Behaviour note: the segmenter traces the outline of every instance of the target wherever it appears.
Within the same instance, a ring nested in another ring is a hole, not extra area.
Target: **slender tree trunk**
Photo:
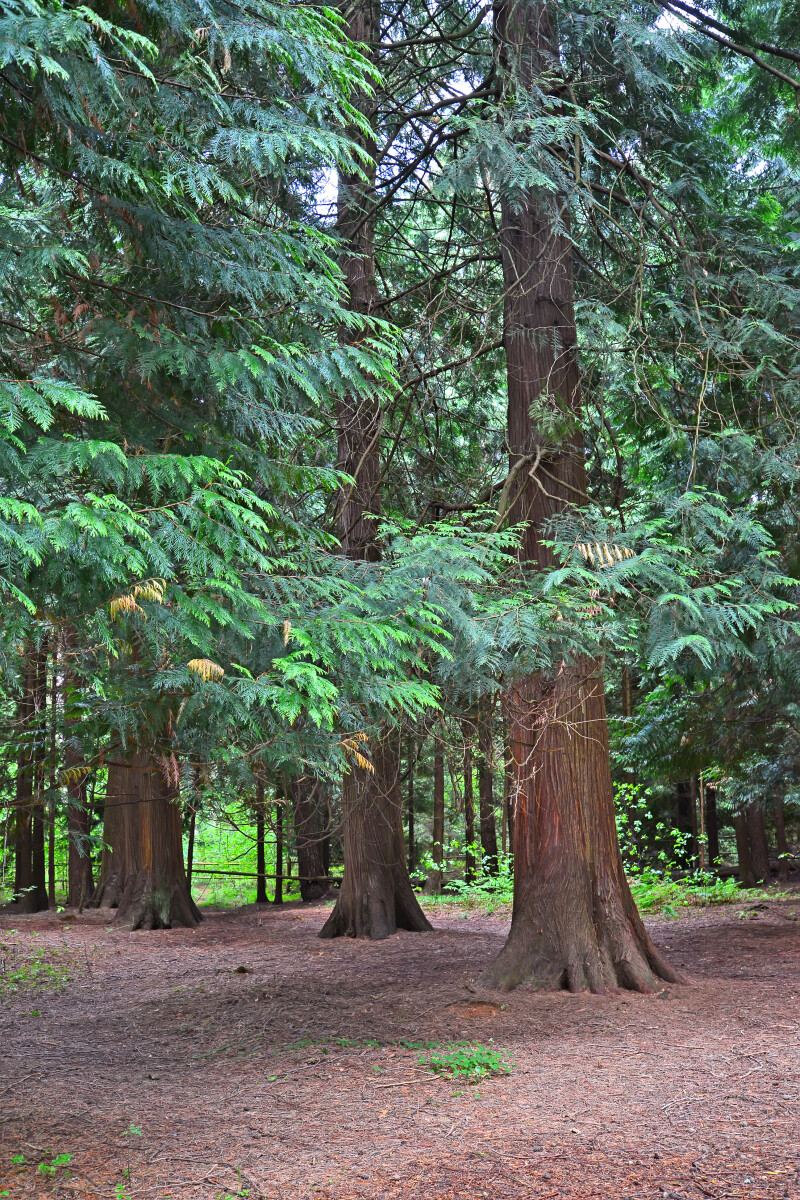
[[[56,908],[55,849],[55,843],[57,812],[56,798],[57,794],[57,726],[59,665],[58,640],[54,643],[50,696],[49,745],[49,795],[47,823],[48,827],[48,866],[47,881],[48,903],[50,908]]]
[[[706,784],[705,788],[706,802],[706,828],[708,851],[708,865],[711,870],[717,870],[720,854],[718,817],[716,799],[716,789]]]
[[[416,740],[411,736],[408,746],[408,787],[407,810],[408,838],[408,869],[410,875],[415,869],[416,854],[415,843],[415,808],[414,781],[416,760]]]
[[[67,781],[67,826],[68,848],[67,881],[67,906],[81,908],[91,899],[94,888],[90,850],[90,819],[87,801],[87,775],[84,751],[80,733],[80,721],[73,706],[78,697],[79,683],[75,666],[77,647],[74,629],[66,628],[63,641],[63,672],[62,695],[66,734],[64,750],[64,762]]]
[[[750,845],[751,859],[754,875],[757,882],[770,882],[770,873],[769,852],[763,806],[755,800],[747,806],[747,821]]]
[[[465,828],[465,882],[469,884],[475,881],[477,864],[473,847],[475,843],[475,815],[473,781],[473,759],[471,722],[465,722],[464,733],[464,806]]]
[[[191,891],[196,829],[196,809],[193,805],[190,812],[187,846],[186,869],[187,888]]]
[[[752,861],[747,816],[744,812],[735,812],[733,818],[734,828],[736,837],[737,853],[740,883],[743,888],[755,888],[756,882]]]
[[[693,803],[692,782],[689,778],[676,782],[675,801],[675,815],[676,828],[684,835],[689,835],[684,842],[684,848],[681,857],[685,866],[689,866],[693,852],[691,838],[693,825],[692,814]]]
[[[599,992],[620,985],[645,992],[678,977],[661,959],[641,921],[625,877],[617,839],[611,780],[602,663],[585,658],[563,663],[551,678],[534,675],[521,679],[508,693],[515,801],[515,893],[511,932],[499,957],[483,978],[487,985],[511,989],[521,983]],[[586,492],[571,245],[568,235],[569,213],[563,200],[541,189],[513,200],[502,196],[500,237],[505,289],[504,330],[508,384],[508,436],[512,471],[517,468],[510,520],[526,523],[520,558],[523,569],[548,569],[553,559],[544,539],[546,524],[560,509],[585,502]],[[549,7],[529,0],[507,0],[494,10],[501,71],[505,73],[510,97],[560,73],[560,62]],[[531,414],[548,410],[572,428],[556,449],[549,446]]]
[[[407,873],[398,789],[396,752],[388,747],[390,736],[384,732],[372,752],[373,772],[356,765],[343,780],[344,876],[337,903],[320,936],[329,937],[342,935],[382,938],[400,928],[422,931],[430,927],[414,895]],[[354,484],[343,489],[338,504],[338,528],[342,548],[347,557],[373,563],[381,557],[376,528],[379,509],[381,407],[374,395],[352,394],[340,398],[337,408],[338,466],[354,479]],[[374,218],[369,214],[375,198],[375,137],[354,127],[350,132],[370,156],[371,166],[360,165],[359,173],[339,173],[337,228],[343,247],[341,263],[352,311],[368,316],[377,311],[378,296],[375,279]],[[380,9],[377,0],[351,0],[345,11],[348,36],[357,43],[373,47],[380,38]],[[372,129],[376,110],[375,97],[362,94],[353,99]]]
[[[319,900],[327,891],[327,881],[323,858],[324,818],[326,805],[325,788],[319,779],[309,775],[294,778],[291,784],[296,850],[302,900],[306,902]]]
[[[276,858],[276,873],[273,904],[281,907],[283,903],[284,861],[284,803],[278,800],[275,805]]]
[[[98,881],[90,902],[90,907],[108,907],[117,908],[126,885],[129,873],[133,838],[135,827],[129,819],[131,804],[128,788],[129,762],[113,760],[107,767],[107,778],[103,812],[103,838]]]
[[[266,904],[268,900],[266,886],[265,826],[265,792],[263,780],[258,779],[256,785],[256,838],[257,860],[257,885],[256,904]]]
[[[34,780],[34,789],[32,823],[31,883],[34,890],[28,896],[27,911],[43,911],[49,908],[46,873],[46,837],[45,832],[46,820],[44,796],[45,787],[47,671],[49,643],[48,637],[35,657],[35,679],[34,702],[35,741],[33,774]]]
[[[779,865],[779,877],[782,882],[787,882],[789,877],[789,868],[788,849],[785,826],[784,796],[780,793],[775,799],[776,840]]]
[[[697,803],[698,805],[697,786],[697,781],[696,776],[692,775],[690,779],[691,832],[692,838],[692,866],[696,869],[699,865],[698,815]]]
[[[443,874],[445,822],[444,754],[442,737],[437,732],[434,736],[433,816],[432,823],[432,845],[431,856],[435,865],[429,874],[425,884],[425,892],[429,894],[442,894]]]
[[[485,870],[491,875],[497,875],[499,868],[493,788],[493,744],[491,710],[485,705],[478,718],[478,778],[480,837]]]
[[[503,798],[504,810],[504,823],[508,828],[509,844],[513,852],[514,838],[514,810],[515,806],[514,793],[514,773],[512,757],[506,706],[504,704],[503,768],[504,794]],[[506,847],[504,839],[503,848],[505,853]]]
[[[21,683],[21,694],[17,707],[17,723],[21,747],[18,754],[15,799],[16,836],[15,849],[15,886],[14,899],[26,911],[33,911],[31,895],[32,881],[32,826],[34,755],[33,732],[35,713],[34,697],[35,681],[34,649],[29,645]]]

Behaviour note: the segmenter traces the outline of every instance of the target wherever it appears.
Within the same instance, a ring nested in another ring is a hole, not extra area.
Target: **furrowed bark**
[[[482,978],[485,985],[508,989],[523,983],[539,988],[602,991],[620,986],[647,992],[679,977],[662,960],[642,924],[624,874],[616,833],[610,770],[602,664],[586,657],[562,664],[552,677],[532,675],[520,680],[507,695],[514,798],[515,893],[511,932],[499,957]],[[519,471],[509,517],[514,522],[527,522],[520,554],[523,569],[547,569],[552,556],[543,539],[547,522],[564,507],[585,502],[586,492],[571,246],[568,236],[569,213],[562,198],[534,191],[514,200],[502,197],[500,237],[505,289],[504,332],[508,380],[508,434],[511,468],[527,455],[536,467]],[[509,0],[494,11],[500,66],[513,87],[554,86],[560,67],[550,5]],[[557,413],[568,430],[555,446],[548,444],[532,417],[532,408]]]
[[[373,773],[358,765],[344,779],[345,828],[344,833],[345,872],[337,902],[320,935],[323,939],[343,936],[382,939],[401,929],[419,932],[430,930],[430,926],[416,899],[406,870],[397,756],[384,743],[375,756]]]
[[[770,876],[769,852],[763,808],[759,802],[755,801],[747,806],[747,821],[750,844],[751,859],[754,876],[757,882],[769,882]]]
[[[92,901],[95,906],[105,904],[118,907],[114,923],[130,930],[196,926],[202,918],[191,897],[183,862],[182,827],[177,781],[168,779],[164,764],[153,752],[141,749],[124,759],[113,760],[109,765],[105,812],[104,849],[100,881]]]
[[[740,883],[743,888],[751,889],[756,887],[756,879],[752,861],[747,816],[745,812],[736,812],[733,817],[733,821],[736,839]]]

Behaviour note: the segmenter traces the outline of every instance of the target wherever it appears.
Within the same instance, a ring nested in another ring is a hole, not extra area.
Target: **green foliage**
[[[417,1060],[421,1066],[426,1066],[433,1072],[446,1078],[459,1079],[474,1084],[488,1077],[511,1073],[513,1065],[506,1051],[498,1051],[479,1044],[446,1047],[440,1053],[420,1054]]]
[[[72,956],[68,950],[44,949],[33,951],[25,951],[14,941],[0,942],[0,996],[19,995],[34,989],[59,990],[68,984],[76,967]]]

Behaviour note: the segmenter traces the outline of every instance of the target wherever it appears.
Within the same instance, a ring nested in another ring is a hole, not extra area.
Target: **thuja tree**
[[[339,303],[339,277],[328,239],[304,219],[303,190],[316,171],[336,160],[354,164],[349,140],[338,132],[352,116],[347,91],[365,80],[364,61],[342,41],[336,19],[316,11],[259,6],[243,26],[236,6],[218,6],[212,22],[196,6],[144,6],[129,24],[111,25],[90,7],[74,10],[57,4],[14,9],[3,24],[8,76],[3,115],[4,240],[14,269],[5,274],[2,321],[6,435],[3,469],[13,499],[3,508],[4,584],[17,603],[4,617],[4,644],[11,667],[3,680],[27,693],[14,649],[30,624],[71,625],[70,671],[79,663],[95,726],[83,712],[84,751],[90,769],[109,763],[107,853],[97,897],[120,903],[119,919],[145,926],[197,920],[187,892],[174,807],[176,762],[188,748],[210,761],[226,728],[238,721],[253,741],[274,745],[280,765],[298,738],[279,738],[304,713],[313,727],[326,726],[328,754],[337,747],[336,666],[344,647],[329,631],[358,610],[360,590],[334,563],[321,581],[320,552],[332,550],[331,538],[310,539],[286,500],[297,490],[319,492],[339,481],[335,473],[288,466],[285,439],[308,427],[300,401],[347,390],[380,389],[388,370],[381,340],[366,336],[356,350],[338,344],[337,327],[359,321]],[[370,674],[375,704],[385,674],[403,675],[386,650],[394,611],[402,610],[400,645],[416,618],[395,592],[345,677]],[[265,644],[259,678],[241,666],[256,643]],[[248,464],[259,492],[221,460]],[[91,685],[88,652],[104,683]]]
[[[388,731],[380,731],[370,761],[355,762],[343,778],[344,876],[336,904],[320,935],[323,939],[340,936],[384,938],[400,928],[420,932],[431,928],[413,892],[407,871],[398,780],[399,756],[395,737]],[[349,558],[368,563],[380,558],[378,531],[382,410],[379,397],[369,393],[349,392],[342,396],[337,407],[338,465],[353,481],[346,484],[338,500],[338,530],[342,549]],[[342,266],[351,310],[372,319],[378,314],[378,296],[375,278],[374,222],[375,176],[375,102],[372,93],[362,92],[358,102],[363,125],[352,130],[363,146],[366,162],[354,170],[339,170],[337,229],[342,248]],[[356,0],[347,9],[348,34],[353,41],[374,49],[380,35],[380,6],[377,0]]]

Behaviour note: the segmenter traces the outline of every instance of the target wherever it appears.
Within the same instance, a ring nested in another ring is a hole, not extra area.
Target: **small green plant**
[[[461,1079],[471,1083],[499,1074],[509,1074],[513,1068],[506,1051],[490,1049],[480,1043],[466,1046],[452,1046],[444,1048],[440,1053],[420,1054],[418,1060],[420,1066],[427,1066],[435,1073],[451,1079]]]
[[[132,1122],[131,1122],[128,1129],[124,1131],[127,1134],[133,1136],[142,1136],[143,1132],[142,1129],[137,1126]]]
[[[37,1172],[42,1175],[48,1177],[54,1177],[59,1169],[67,1167],[70,1161],[72,1156],[66,1153],[62,1153],[52,1157],[50,1161],[43,1161],[38,1164],[37,1168]],[[19,1155],[12,1158],[12,1162],[24,1162],[24,1156]]]
[[[21,1154],[11,1156],[11,1164],[17,1165],[21,1165],[25,1163],[25,1155]]]

